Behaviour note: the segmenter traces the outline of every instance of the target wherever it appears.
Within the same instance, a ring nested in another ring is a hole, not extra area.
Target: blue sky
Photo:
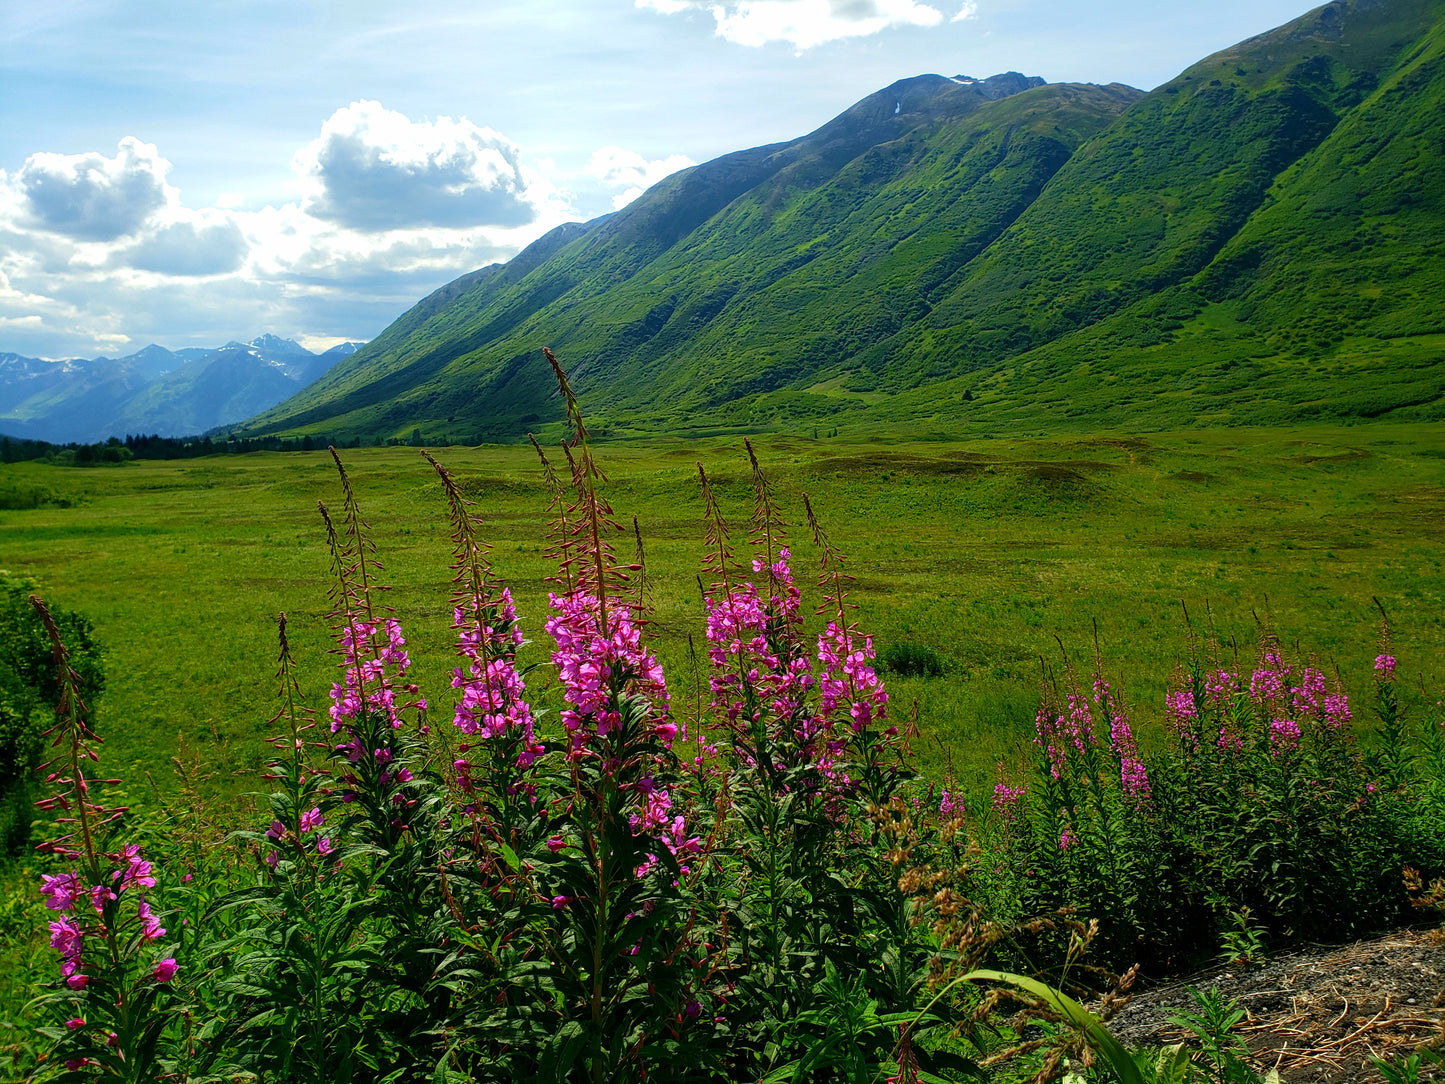
[[[505,258],[556,224],[612,211],[676,168],[742,148],[797,137],[896,79],[929,72],[981,77],[1012,69],[1054,81],[1123,82],[1149,90],[1205,55],[1303,14],[1299,0],[1153,0],[483,0],[425,5],[254,0],[6,0],[0,7],[0,350],[48,357],[126,354],[153,341],[176,349],[275,332],[317,347],[374,336],[418,298],[467,270]]]

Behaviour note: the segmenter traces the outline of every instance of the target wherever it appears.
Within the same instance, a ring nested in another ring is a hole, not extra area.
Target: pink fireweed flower
[[[1011,822],[1019,816],[1023,799],[1027,793],[1028,787],[1024,785],[1013,787],[1001,781],[995,785],[992,803],[992,809],[1006,821]]]
[[[1331,730],[1337,730],[1344,724],[1352,721],[1352,715],[1346,694],[1342,691],[1324,696],[1323,713],[1326,724]]]
[[[563,699],[571,706],[559,713],[569,736],[569,758],[597,754],[593,739],[607,738],[621,723],[618,705],[623,697],[633,694],[644,696],[651,703],[654,729],[667,722],[669,699],[663,672],[655,657],[642,646],[640,629],[633,624],[628,608],[617,604],[608,608],[608,629],[599,628],[600,607],[594,595],[559,596],[552,594],[549,603],[557,613],[544,625],[558,646],[551,656],[563,686]]]
[[[629,823],[634,834],[650,833],[668,823],[671,806],[670,798],[665,790],[654,789],[645,795],[643,807],[639,812],[632,813],[629,817]]]
[[[146,941],[156,940],[165,935],[166,931],[160,924],[158,919],[154,915],[143,895],[138,902],[138,916],[142,923],[142,938]]]
[[[1060,837],[1059,844],[1060,851],[1067,851],[1077,844],[1078,838],[1072,826],[1073,825],[1065,825]]]
[[[381,713],[395,730],[402,726],[398,712],[403,708],[425,706],[420,700],[398,705],[396,693],[398,688],[413,696],[418,690],[404,679],[410,666],[399,624],[391,618],[376,626],[352,616],[341,632],[340,643],[342,656],[343,680],[332,687],[330,715],[332,733],[350,728],[363,711]]]
[[[49,909],[63,912],[71,910],[75,905],[78,898],[86,893],[78,874],[73,871],[56,876],[42,875],[41,893],[45,898],[45,906]]]
[[[300,819],[300,830],[302,834],[308,833],[314,829],[320,827],[323,823],[323,817],[319,807],[314,807],[309,811],[303,813]]]
[[[326,855],[332,852],[334,848],[330,837],[323,837],[317,840],[316,848],[319,855]]]
[[[81,1028],[85,1026],[85,1020],[76,1016],[66,1021],[64,1025],[67,1029],[74,1030]]]
[[[1294,720],[1286,718],[1270,719],[1269,725],[1271,754],[1277,756],[1294,749],[1298,747],[1301,735],[1299,724]]]
[[[714,704],[731,728],[745,735],[763,718],[768,720],[769,738],[778,753],[795,748],[806,758],[821,749],[814,741],[822,728],[822,722],[811,717],[804,706],[815,679],[800,640],[799,598],[788,564],[789,552],[785,547],[770,567],[761,558],[753,561],[754,572],[769,572],[769,595],[764,599],[751,583],[736,584],[723,591],[706,595],[708,654],[712,669],[709,678]]]
[[[544,750],[534,737],[534,719],[525,698],[525,685],[515,663],[515,653],[523,638],[509,589],[503,588],[495,602],[454,608],[454,626],[458,631],[458,652],[467,662],[466,667],[454,669],[452,686],[463,692],[454,716],[454,725],[464,733],[487,739],[518,735],[522,738],[522,750],[518,755],[518,767],[528,768]]]
[[[945,817],[952,817],[955,813],[957,806],[953,798],[948,790],[942,790],[939,807],[940,814]]]
[[[886,717],[887,694],[871,663],[875,655],[871,637],[864,637],[862,648],[857,647],[855,638],[832,621],[818,638],[820,709],[824,717],[830,719],[845,706],[855,733]]]
[[[547,848],[554,854],[559,852],[567,846],[566,842],[559,836],[552,836],[546,842]]]
[[[1166,694],[1166,716],[1172,730],[1178,739],[1197,753],[1199,747],[1195,736],[1198,723],[1198,713],[1192,692],[1186,688],[1176,688]]]
[[[1136,742],[1126,715],[1105,679],[1096,675],[1094,682],[1094,703],[1108,714],[1110,721],[1111,749],[1120,766],[1120,781],[1124,794],[1135,803],[1145,803],[1152,795],[1145,767],[1139,755]]]
[[[286,827],[278,820],[274,820],[265,833],[265,837],[278,841],[286,834]]]
[[[1384,653],[1377,655],[1373,667],[1383,681],[1392,681],[1397,665],[1395,657]]]
[[[152,863],[142,860],[139,845],[131,844],[123,847],[121,852],[113,857],[126,863],[126,869],[112,873],[112,879],[120,882],[114,890],[118,893],[130,887],[154,887],[156,882],[152,872]]]
[[[551,904],[554,910],[559,910],[564,909],[573,901],[574,897],[563,895],[558,895],[551,898]]]
[[[663,842],[674,855],[691,854],[701,854],[701,841],[699,837],[688,837],[685,819],[682,815],[677,815],[673,819],[663,838]]]
[[[152,971],[152,976],[158,983],[169,983],[174,977],[178,970],[178,962],[173,958],[164,958],[157,963]]]
[[[1087,696],[1071,692],[1068,697],[1068,712],[1055,712],[1046,704],[1041,706],[1036,716],[1036,731],[1035,744],[1045,751],[1053,779],[1059,779],[1066,769],[1070,756],[1076,753],[1083,756],[1090,747],[1096,746],[1092,716]]]
[[[67,962],[78,959],[82,950],[83,934],[78,925],[66,916],[48,924],[51,932],[50,945],[65,958]]]

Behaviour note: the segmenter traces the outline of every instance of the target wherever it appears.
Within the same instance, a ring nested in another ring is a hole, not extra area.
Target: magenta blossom
[[[152,972],[152,976],[158,983],[169,983],[174,977],[178,970],[177,960],[168,957],[161,960],[157,963]]]
[[[149,905],[143,895],[138,902],[138,916],[142,923],[142,936],[144,940],[149,941],[155,940],[165,935],[166,929],[160,926],[159,921],[153,914]]]

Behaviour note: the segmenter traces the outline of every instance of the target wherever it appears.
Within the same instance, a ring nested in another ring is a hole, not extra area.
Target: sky
[[[1304,14],[1308,0],[499,0],[410,4],[355,0],[5,0],[0,6],[0,351],[48,358],[126,355],[154,342],[175,350],[276,333],[315,348],[372,338],[420,298],[464,272],[508,258],[556,225],[612,212],[674,170],[736,150],[799,137],[893,81],[925,73],[982,77],[1011,70],[1057,82],[1123,83],[1150,90],[1206,55]]]

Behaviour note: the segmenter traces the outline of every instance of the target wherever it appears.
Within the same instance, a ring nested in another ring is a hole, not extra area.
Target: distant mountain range
[[[907,431],[1266,423],[1314,418],[1445,418],[1445,0],[1335,0],[1291,23],[1209,57],[1148,94],[1120,85],[1050,85],[1012,73],[983,80],[932,75],[904,80],[868,97],[807,137],[735,153],[672,175],[617,214],[553,230],[508,263],[476,270],[437,291],[311,386],[234,429],[238,433],[515,438],[562,415],[540,348],[550,344],[568,368],[593,420],[619,433],[845,425]]]
[[[359,343],[345,342],[317,355],[293,341],[266,334],[245,343],[233,341],[217,349],[189,348],[173,352],[154,344],[126,357],[49,361],[0,352],[0,434],[57,443],[92,442],[132,434],[188,436],[247,419],[304,389],[357,349]]]

